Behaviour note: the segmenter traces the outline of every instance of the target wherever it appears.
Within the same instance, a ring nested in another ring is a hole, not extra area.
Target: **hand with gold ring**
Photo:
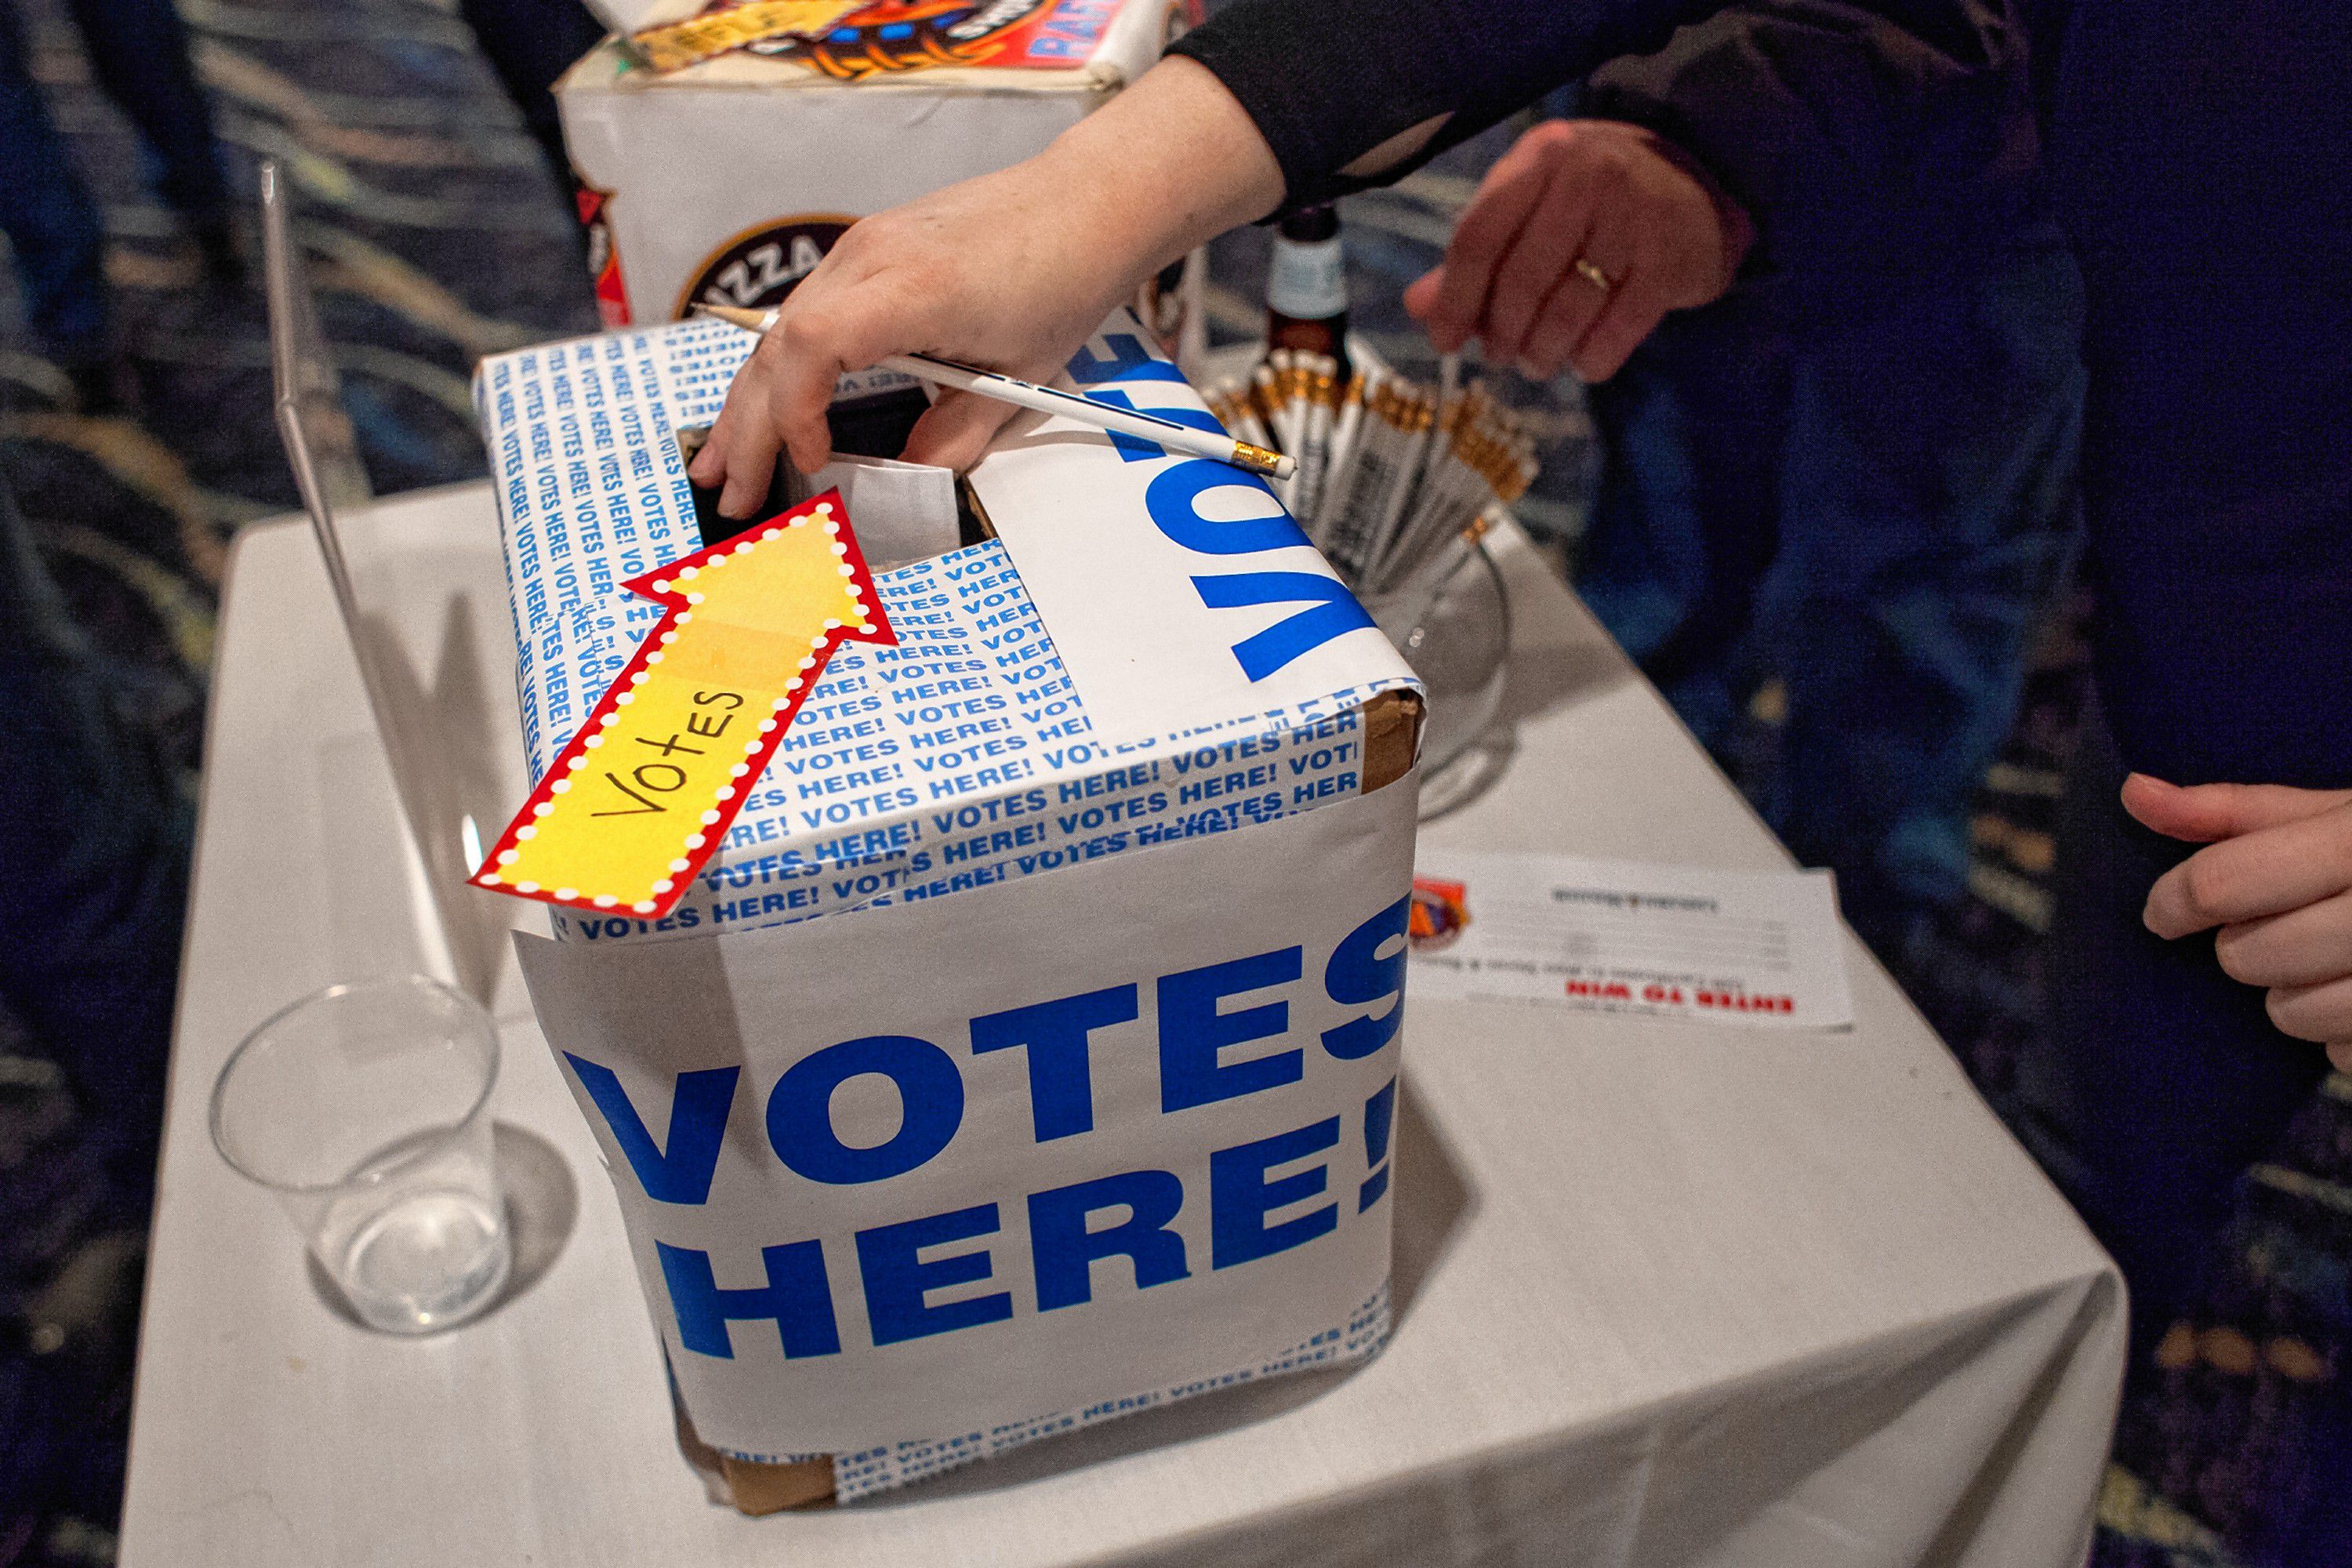
[[[1615,121],[1550,121],[1530,130],[1493,166],[1458,223],[1443,263],[1407,289],[1404,302],[1441,352],[1453,353],[1473,337],[1483,340],[1487,359],[1541,380],[1570,365],[1587,382],[1609,378],[1670,310],[1706,304],[1727,289],[1754,239],[1749,219],[1681,150],[1646,130]]]

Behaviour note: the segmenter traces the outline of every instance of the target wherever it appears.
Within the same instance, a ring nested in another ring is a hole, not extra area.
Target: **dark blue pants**
[[[2157,836],[2129,819],[2117,800],[2126,770],[2102,718],[2089,714],[2073,763],[2059,831],[2059,895],[2051,946],[2049,1032],[2017,1064],[2022,1136],[2122,1267],[2131,1289],[2136,1347],[2145,1352],[2173,1321],[2195,1308],[2245,1167],[2272,1152],[2328,1070],[2321,1047],[2284,1035],[2267,1018],[2264,992],[2231,980],[2219,966],[2210,932],[2168,942],[2148,931],[2140,918],[2150,886],[2198,847]]]
[[[109,1517],[121,1486],[120,1396],[128,1376],[86,1337],[40,1354],[22,1314],[26,1295],[52,1279],[70,1251],[100,1236],[143,1231],[152,1202],[188,867],[190,819],[163,766],[112,708],[103,657],[75,626],[5,486],[0,486],[0,997],[29,1039],[19,1047],[58,1068],[63,1088],[43,1086],[28,1100],[23,1074],[6,1088],[13,1117],[0,1142],[0,1544],[37,1527],[45,1511],[63,1505],[100,1521]],[[127,1313],[127,1300],[80,1305]]]
[[[572,187],[572,172],[551,87],[566,69],[600,41],[606,29],[579,0],[459,0],[458,7],[529,132],[538,143],[558,188],[569,198]]]
[[[1579,584],[1587,602],[1711,750],[1726,751],[1759,682],[1777,678],[1788,697],[1776,759],[1748,784],[1764,817],[1803,863],[1835,868],[1849,916],[1955,900],[1966,886],[1969,805],[2012,719],[2027,641],[2072,546],[2071,489],[2081,421],[2080,289],[2074,264],[2053,236],[1964,277],[1852,289],[1833,321],[1800,324],[1767,287],[1670,320],[1617,378],[1591,390],[1605,465]]]
[[[2147,931],[2140,917],[2149,886],[2197,847],[2153,836],[2123,813],[2116,796],[2126,772],[2102,717],[2087,715],[2060,819],[2059,900],[2050,950],[2048,1028],[2019,1051],[2011,1124],[2123,1268],[2130,1290],[2134,1381],[2155,1375],[2151,1352],[2175,1321],[2206,1319],[2214,1301],[2224,1321],[2236,1321],[2227,1297],[2215,1295],[2242,1174],[2251,1163],[2275,1154],[2290,1121],[2308,1102],[2328,1067],[2320,1047],[2284,1036],[2268,1021],[2263,991],[2232,981],[2218,966],[2211,932],[2167,942]],[[2352,1394],[2338,1378],[2303,1409],[2294,1455],[2240,1456],[2252,1471],[2231,1484],[2243,1489],[2259,1475],[2271,1490],[2237,1550],[2263,1568],[2352,1568]],[[2333,1302],[2326,1284],[2286,1288],[2273,1279],[2255,1287],[2254,1300],[2303,1295],[2305,1308],[2344,1321],[2339,1273]]]
[[[191,815],[152,748],[116,714],[101,657],[73,623],[5,487],[0,487],[0,997],[31,1033],[35,1048],[59,1065],[77,1107],[79,1152],[102,1187],[100,1222],[143,1226],[150,1205],[170,1042],[191,838]],[[0,1194],[0,1233],[18,1234],[7,1220],[5,1194]]]
[[[108,350],[100,216],[30,73],[26,34],[15,0],[0,0],[0,226],[15,253],[31,324],[48,352],[66,363],[89,363]],[[195,223],[214,223],[225,218],[230,202],[206,104],[194,74],[185,28],[170,0],[68,0],[98,82],[138,128],[144,144],[150,178],[163,200]]]

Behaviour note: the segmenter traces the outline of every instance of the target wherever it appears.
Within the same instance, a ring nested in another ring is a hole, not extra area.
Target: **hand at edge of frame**
[[[2207,845],[2152,885],[2143,917],[2150,931],[2171,940],[2214,929],[2217,957],[2232,978],[2267,990],[2266,1011],[2282,1032],[2324,1044],[2337,1069],[2352,1073],[2352,791],[2219,784],[2183,787],[2134,773],[2123,785],[2122,805],[2137,821],[2166,837]]]

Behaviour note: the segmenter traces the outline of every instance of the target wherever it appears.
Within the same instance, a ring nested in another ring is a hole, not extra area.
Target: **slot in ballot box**
[[[1064,420],[1024,416],[965,479],[970,541],[874,573],[895,645],[845,644],[831,656],[707,865],[662,919],[557,909],[552,939],[518,939],[541,1025],[604,1155],[685,1421],[732,1501],[750,1511],[830,1495],[847,1500],[1069,1428],[1234,1383],[1369,1355],[1385,1336],[1391,1171],[1421,697],[1412,674],[1261,482],[1242,470]],[[663,611],[621,585],[702,547],[675,432],[709,422],[752,339],[699,321],[539,347],[486,360],[477,375],[515,618],[522,736],[534,773],[549,767]],[[1124,311],[1071,361],[1067,382],[1087,394],[1202,423],[1202,401]],[[922,483],[869,468],[843,488],[852,530],[919,542]]]

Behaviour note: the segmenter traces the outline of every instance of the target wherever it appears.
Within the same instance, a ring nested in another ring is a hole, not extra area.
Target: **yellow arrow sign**
[[[860,6],[861,0],[749,0],[721,12],[639,30],[630,36],[653,72],[667,73],[748,45],[790,35],[807,40],[819,37]]]
[[[761,524],[624,585],[669,606],[474,875],[477,886],[598,913],[620,910],[646,919],[667,914],[717,847],[837,644],[847,638],[895,644],[838,492],[832,490]]]

